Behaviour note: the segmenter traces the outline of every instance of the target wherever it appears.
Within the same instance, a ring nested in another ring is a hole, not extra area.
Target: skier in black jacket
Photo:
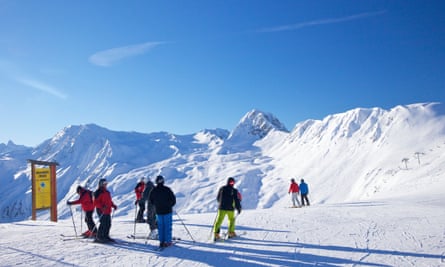
[[[220,188],[218,192],[217,198],[218,204],[219,202],[218,212],[213,231],[214,231],[214,240],[220,239],[220,228],[223,221],[226,215],[228,216],[228,237],[231,238],[236,236],[235,231],[235,217],[234,210],[236,209],[238,213],[241,213],[241,205],[238,190],[234,188],[235,178],[229,177],[226,185]]]
[[[172,215],[173,207],[176,203],[176,198],[172,190],[168,187],[164,185],[164,177],[160,175],[157,176],[155,181],[157,185],[150,193],[149,200],[155,207],[157,218],[159,240],[160,242],[160,247],[167,247],[172,245]]]

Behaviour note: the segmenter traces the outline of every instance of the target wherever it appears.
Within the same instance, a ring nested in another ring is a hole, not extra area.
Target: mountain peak
[[[282,122],[280,122],[273,114],[264,112],[257,109],[253,109],[244,116],[243,117],[235,128],[231,133],[219,152],[221,154],[233,153],[238,151],[242,151],[250,148],[254,142],[262,139],[266,136],[272,131],[280,131],[288,133],[289,132]]]
[[[240,121],[235,129],[230,136],[244,135],[248,135],[256,137],[259,139],[261,139],[267,135],[271,130],[276,130],[280,131],[289,132],[283,123],[280,122],[273,114],[264,112],[257,109],[253,109],[244,116]]]

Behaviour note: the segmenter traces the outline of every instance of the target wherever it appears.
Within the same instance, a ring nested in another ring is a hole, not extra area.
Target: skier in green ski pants
[[[214,234],[214,239],[215,241],[221,238],[220,233],[220,228],[226,215],[228,218],[228,238],[236,237],[235,228],[235,214],[234,210],[236,209],[239,215],[241,211],[241,198],[238,190],[234,188],[235,181],[233,177],[228,177],[227,184],[219,189],[217,197],[217,200],[219,204],[218,211],[213,230]]]

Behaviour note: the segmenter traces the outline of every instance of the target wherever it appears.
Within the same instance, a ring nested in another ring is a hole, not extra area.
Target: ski
[[[114,246],[133,246],[137,245],[137,243],[125,241],[126,240],[115,239],[103,241],[97,240],[99,239],[95,239],[92,241],[88,243],[100,244]]]
[[[95,237],[81,236],[83,235],[77,236],[73,236],[75,235],[69,236],[71,235],[65,235],[61,234],[62,241],[77,240],[84,240],[93,238]]]
[[[215,243],[220,242],[225,242],[229,240],[236,239],[246,234],[246,232],[243,232],[238,234],[234,237],[229,237],[228,233],[226,232],[224,233],[223,233],[221,238],[217,239],[213,239],[214,244]]]
[[[83,239],[83,237],[82,236],[70,235],[60,234],[62,241],[67,241],[76,240]]]
[[[75,240],[79,240],[79,238],[74,237],[70,238],[72,237],[68,237],[66,238],[62,238],[62,241],[68,241]]]
[[[168,248],[172,247],[176,245],[177,241],[172,241],[172,244],[170,246],[164,247],[158,247],[156,250],[156,251],[161,252],[167,248]]]
[[[121,241],[117,242],[119,241],[113,239],[111,242],[111,240],[101,241],[99,239],[95,239],[92,242],[92,243],[103,244],[111,245],[115,244],[119,244],[120,242]]]
[[[103,245],[108,246],[112,246],[120,248],[134,248],[139,250],[144,251],[155,253],[159,253],[160,252],[159,247],[135,242],[128,241],[120,239],[113,239],[113,241],[109,241],[101,242],[96,239],[92,241],[88,241],[88,243]]]
[[[76,237],[80,237],[77,235],[78,236],[74,235],[70,235],[60,234],[61,237],[67,237],[71,238]]]
[[[132,234],[131,235],[127,235],[127,238],[132,239],[137,239],[152,240],[159,240],[156,238],[151,238],[147,236],[136,236]]]
[[[127,238],[132,239],[137,239],[152,240],[160,240],[157,238],[150,238],[146,236],[137,236],[130,234],[132,235],[127,235]],[[181,238],[179,237],[173,237],[172,240],[181,240]]]

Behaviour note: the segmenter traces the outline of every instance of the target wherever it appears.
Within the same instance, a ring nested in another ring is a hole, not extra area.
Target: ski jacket
[[[71,202],[72,205],[80,204],[83,211],[92,211],[94,210],[94,206],[92,196],[92,192],[89,190],[82,188],[79,193],[79,199]]]
[[[113,207],[115,209],[117,208],[115,204],[113,203],[110,192],[104,188],[102,188],[102,187],[95,191],[94,205],[96,208],[99,214],[110,215]]]
[[[152,190],[149,197],[149,202],[155,206],[156,214],[161,215],[172,213],[172,209],[173,207],[176,203],[176,198],[173,192],[169,187],[165,186],[161,183],[152,189]]]
[[[241,206],[238,191],[237,189],[230,185],[225,185],[219,189],[217,196],[217,200],[219,204],[218,209],[223,210],[233,211],[236,207],[237,211],[241,211]]]
[[[299,193],[300,189],[297,183],[295,182],[291,182],[288,192],[289,193]]]
[[[134,190],[136,195],[136,200],[140,200],[144,191],[145,187],[145,183],[141,181],[142,182],[139,182],[136,186]]]
[[[303,194],[308,194],[309,192],[308,186],[305,182],[301,182],[300,185],[300,193]]]

